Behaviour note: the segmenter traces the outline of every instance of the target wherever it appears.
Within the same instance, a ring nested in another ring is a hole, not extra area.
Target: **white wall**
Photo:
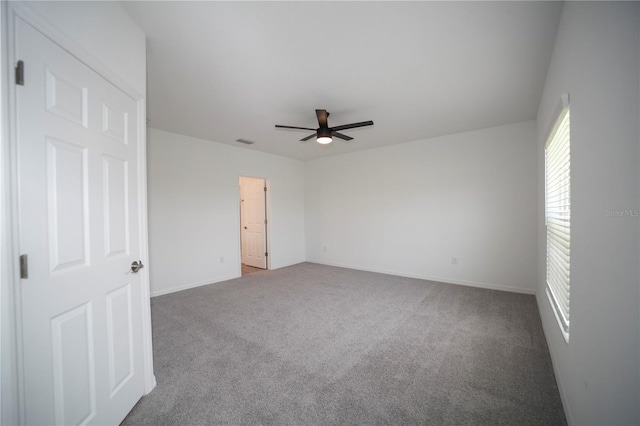
[[[446,282],[533,293],[536,281],[536,128],[534,121],[429,139],[306,162],[305,176],[307,257],[309,261]],[[452,265],[452,257],[458,258],[458,266]]]
[[[640,19],[638,2],[618,3],[567,2],[564,8],[538,114],[538,216],[539,258],[537,299],[566,413],[571,424],[639,424],[639,314],[639,218],[633,216],[611,217],[605,212],[639,209],[639,131]],[[544,162],[544,144],[561,93],[570,92],[571,122],[572,249],[571,256],[571,320],[569,344],[565,343],[545,293]]]
[[[83,60],[92,59],[91,66],[100,65],[100,71],[107,71],[105,76],[134,90],[139,96],[144,96],[146,89],[146,59],[145,36],[118,2],[22,2],[14,6],[33,21],[47,26],[47,34],[59,42],[64,39],[66,47],[74,46],[71,52]],[[7,135],[8,121],[7,117],[9,74],[2,72],[2,140],[0,185],[2,199],[0,217],[1,235],[0,254],[2,269],[0,275],[1,279],[0,316],[2,325],[0,339],[1,410],[0,424],[18,424],[15,348],[13,296],[14,259],[10,256],[12,251],[10,180],[11,175],[9,141]],[[2,1],[2,48],[3,72],[6,68],[8,31],[7,21],[12,12],[7,3]],[[49,32],[50,28],[55,34]]]
[[[152,295],[158,295],[196,286],[218,282],[240,276],[239,176],[267,178],[270,190],[268,196],[271,268],[275,269],[305,261],[304,210],[304,162],[153,129],[149,129],[148,137],[149,227],[151,286]],[[220,257],[224,257],[224,263],[220,263]]]

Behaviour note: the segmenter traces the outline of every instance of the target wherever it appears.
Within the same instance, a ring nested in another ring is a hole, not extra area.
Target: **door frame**
[[[240,178],[245,177],[263,180],[267,189],[265,199],[265,215],[267,222],[265,229],[265,240],[266,238],[265,246],[268,254],[266,258],[266,270],[271,270],[271,259],[272,255],[271,250],[271,216],[270,212],[271,200],[271,188],[270,179],[268,178],[242,173],[238,175],[238,193],[237,206],[238,210],[236,215],[238,222],[236,228],[239,232],[237,233],[238,243],[238,276],[242,277],[242,246],[241,201]]]
[[[2,89],[1,110],[1,131],[2,143],[0,157],[2,168],[0,179],[1,202],[0,221],[2,240],[0,251],[1,292],[0,319],[1,331],[0,338],[1,374],[9,380],[2,387],[0,411],[0,421],[9,423],[24,424],[26,419],[24,385],[20,275],[17,267],[20,254],[19,238],[20,222],[18,207],[18,176],[16,96],[13,67],[17,59],[15,49],[15,18],[21,18],[102,77],[122,91],[136,102],[138,113],[138,179],[140,256],[149,264],[148,247],[146,145],[146,99],[144,94],[140,93],[103,64],[77,43],[68,37],[27,2],[3,2],[0,6],[0,37],[2,45],[2,69],[0,73]],[[142,332],[144,394],[148,393],[157,385],[153,370],[152,340],[150,314],[149,268],[145,268],[140,271],[141,288]]]

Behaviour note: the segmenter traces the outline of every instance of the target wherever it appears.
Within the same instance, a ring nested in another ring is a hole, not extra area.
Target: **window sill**
[[[552,295],[547,285],[546,290],[547,297],[551,306],[553,312],[558,323],[559,328],[562,334],[564,339],[567,344],[569,343],[569,337],[568,326],[566,330],[565,328],[559,314],[559,313]]]

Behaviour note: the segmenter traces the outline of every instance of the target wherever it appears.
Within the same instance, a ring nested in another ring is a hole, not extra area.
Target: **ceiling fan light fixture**
[[[328,144],[332,142],[332,138],[328,136],[321,136],[317,138],[317,142],[320,144]]]

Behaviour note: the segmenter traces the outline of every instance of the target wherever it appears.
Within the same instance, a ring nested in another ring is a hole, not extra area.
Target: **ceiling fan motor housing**
[[[330,128],[326,127],[319,127],[317,131],[317,136],[318,138],[325,137],[331,138],[332,136],[332,132]]]

